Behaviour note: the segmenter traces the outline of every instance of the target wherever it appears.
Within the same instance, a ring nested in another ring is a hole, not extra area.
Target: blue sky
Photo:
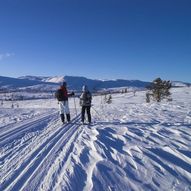
[[[162,79],[177,80],[191,82],[191,0],[0,0],[0,75],[16,77],[26,75],[55,76],[65,75],[82,76],[95,79],[136,79],[150,81],[157,77],[161,77]]]

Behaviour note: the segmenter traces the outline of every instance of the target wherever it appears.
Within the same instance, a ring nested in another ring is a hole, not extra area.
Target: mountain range
[[[137,80],[126,80],[122,79],[110,80],[99,80],[89,79],[84,77],[72,76],[57,76],[53,77],[35,76],[24,76],[17,78],[8,77],[0,76],[0,89],[19,90],[26,90],[32,89],[30,90],[48,91],[52,91],[58,88],[58,86],[62,84],[63,81],[66,81],[69,89],[78,91],[81,90],[81,89],[83,85],[87,85],[91,91],[96,91],[104,89],[115,88],[125,87],[134,88],[144,88],[150,84],[150,82],[148,82]],[[178,82],[172,82],[173,86],[187,86],[191,85],[188,83],[180,82],[176,81]]]

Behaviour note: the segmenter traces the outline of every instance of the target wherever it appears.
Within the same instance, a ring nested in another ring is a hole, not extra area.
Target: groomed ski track
[[[28,120],[28,122],[21,123],[20,125],[10,126],[5,127],[1,132],[0,137],[0,144],[3,151],[3,156],[0,156],[0,165],[3,166],[3,158],[9,159],[4,166],[7,169],[3,172],[3,177],[7,176],[4,173],[6,173],[9,178],[0,184],[0,190],[13,190],[11,191],[20,190],[52,190],[55,185],[59,183],[55,176],[59,175],[64,167],[66,169],[67,161],[74,148],[74,144],[78,138],[82,133],[84,128],[79,124],[80,117],[79,115],[74,118],[71,122],[60,126],[60,124],[57,112],[52,114],[48,113],[33,120]],[[50,179],[58,182],[51,182],[49,186],[45,180],[45,185],[41,181],[45,178],[52,178]],[[10,144],[3,147],[8,141]],[[9,163],[12,164],[9,168]],[[14,147],[14,149],[10,148]],[[14,170],[10,168],[14,168]],[[52,171],[49,169],[53,169]],[[46,186],[46,188],[42,187]]]

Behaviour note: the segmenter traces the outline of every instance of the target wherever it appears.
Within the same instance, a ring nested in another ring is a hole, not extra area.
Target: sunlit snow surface
[[[191,190],[191,88],[183,88],[172,89],[172,95],[173,101],[169,102],[164,101],[160,103],[145,103],[145,92],[136,92],[135,96],[131,92],[124,94],[116,94],[112,96],[112,104],[104,104],[104,96],[97,96],[93,98],[92,117],[94,123],[90,126],[80,124],[80,110],[78,98],[71,98],[69,102],[71,113],[73,120],[68,124],[62,125],[59,117],[57,100],[52,99],[19,101],[14,103],[14,108],[12,108],[12,102],[3,102],[0,106],[0,190],[25,190],[32,191],[61,190],[66,191],[72,190],[76,191],[87,190],[108,191],[133,190],[137,191],[142,190],[174,191]],[[77,108],[75,111],[75,104]]]

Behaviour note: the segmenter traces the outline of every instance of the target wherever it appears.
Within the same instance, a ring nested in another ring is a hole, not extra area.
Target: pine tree
[[[157,101],[158,102],[159,102],[164,99],[169,97],[171,95],[170,91],[169,91],[172,86],[170,82],[170,81],[161,80],[161,78],[156,78],[151,84],[148,88],[150,91],[149,96],[152,96],[153,100]],[[147,98],[148,100],[148,91],[146,96]]]

